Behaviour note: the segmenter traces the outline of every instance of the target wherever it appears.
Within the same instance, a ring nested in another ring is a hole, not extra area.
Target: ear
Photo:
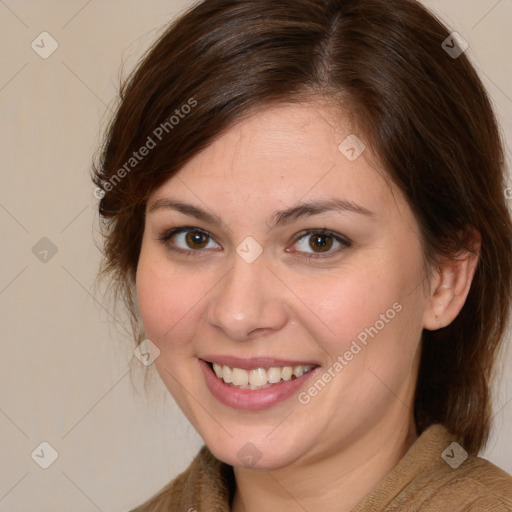
[[[466,301],[477,266],[481,245],[481,236],[477,229],[471,228],[471,248],[464,249],[453,259],[445,259],[434,273],[431,280],[431,291],[423,317],[423,328],[430,330],[436,330],[447,326],[456,318]]]

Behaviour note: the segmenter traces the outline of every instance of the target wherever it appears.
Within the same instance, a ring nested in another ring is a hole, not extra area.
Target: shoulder
[[[398,511],[433,512],[512,512],[512,477],[489,461],[475,455],[470,455],[456,442],[454,438],[443,425],[437,424],[425,430],[398,464],[352,512],[374,512],[378,510],[385,512]]]
[[[414,452],[415,465],[420,463],[422,453],[426,455],[425,465],[417,472],[415,480],[411,487],[416,489],[416,496],[421,496],[418,501],[422,505],[417,509],[426,512],[440,512],[445,510],[451,512],[512,512],[512,477],[504,471],[489,461],[476,455],[468,454],[455,440],[445,427],[441,425],[435,425],[425,434],[423,443],[418,443],[418,448],[423,448]]]
[[[233,475],[231,467],[215,458],[206,446],[203,446],[186,470],[180,474],[148,500],[129,512],[195,512],[213,504],[219,508],[214,509],[220,511],[224,510],[229,511],[229,504],[233,487]]]
[[[512,512],[512,476],[490,462],[482,458],[470,455],[457,469],[447,468],[432,479],[432,486],[435,490],[435,497],[425,501],[425,505],[437,505],[443,502],[452,504],[449,510],[462,510],[472,512],[492,511],[497,512]]]
[[[414,479],[405,487],[404,492],[410,501],[419,506],[416,510],[424,512],[512,512],[512,476],[487,460],[475,455],[467,454],[442,425],[436,425],[426,434],[423,443],[418,443],[417,450],[411,450],[417,471]]]

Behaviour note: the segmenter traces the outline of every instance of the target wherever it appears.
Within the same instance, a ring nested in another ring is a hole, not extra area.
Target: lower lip
[[[206,382],[211,393],[222,403],[228,406],[238,409],[251,410],[255,411],[270,408],[294,395],[319,368],[319,366],[308,372],[301,377],[291,380],[278,383],[264,389],[258,390],[242,389],[228,385],[216,376],[210,366],[204,361],[199,358],[199,363],[205,376]]]

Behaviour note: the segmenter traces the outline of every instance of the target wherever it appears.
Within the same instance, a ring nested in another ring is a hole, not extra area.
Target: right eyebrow
[[[185,215],[191,216],[208,223],[221,226],[225,226],[224,222],[213,212],[182,202],[164,198],[155,201],[148,207],[148,213],[151,213],[157,210],[164,208],[176,210]]]

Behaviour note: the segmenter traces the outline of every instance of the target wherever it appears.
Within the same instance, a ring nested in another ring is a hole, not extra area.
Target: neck
[[[313,463],[296,465],[269,471],[235,468],[236,489],[232,505],[232,512],[258,512],[262,510],[287,510],[287,512],[303,512],[307,510],[335,510],[339,512],[349,512],[387,475],[400,460],[418,437],[413,418],[407,418],[403,423],[397,426],[396,421],[384,426],[381,423],[341,449]]]

